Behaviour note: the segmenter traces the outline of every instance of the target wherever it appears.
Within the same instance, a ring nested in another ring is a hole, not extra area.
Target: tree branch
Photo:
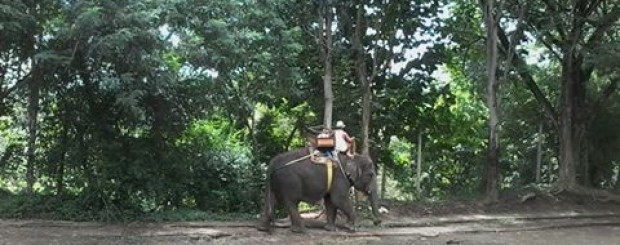
[[[302,30],[313,38],[313,40],[315,40],[317,44],[320,44],[321,40],[319,36],[313,31],[311,29],[308,25],[301,25]]]
[[[378,36],[380,40],[382,39],[386,41],[386,46],[389,50],[388,54],[383,59],[380,63],[379,60],[379,56],[376,47],[375,50],[373,60],[373,66],[371,74],[368,80],[369,83],[372,83],[379,73],[384,71],[388,68],[390,63],[394,58],[394,53],[393,51],[394,47],[393,43],[394,43],[396,39],[396,35],[387,31],[383,29],[386,18],[391,14],[387,13],[392,11],[388,5],[386,13],[383,13],[382,17],[378,21],[375,27],[377,32],[377,36]]]
[[[601,0],[591,0],[593,1],[589,1],[585,4],[587,4],[586,11],[585,9],[586,16],[589,15],[594,12],[601,2]]]
[[[285,142],[285,150],[290,150],[290,146],[297,130],[298,130],[303,122],[302,123],[303,117],[304,116],[298,116],[293,128],[289,134]]]
[[[563,59],[562,58],[561,55],[554,50],[553,46],[542,38],[543,39],[539,39],[544,46],[548,49],[551,54],[559,60]],[[558,46],[561,46],[560,42],[551,35],[551,33],[547,32],[546,31],[544,35],[543,33],[543,37],[546,36],[551,39],[550,42]]]
[[[369,77],[367,82],[370,84],[375,79],[379,72],[379,66],[380,66],[378,61],[379,57],[378,50],[375,46],[374,51],[374,55],[372,58],[372,69],[370,77]],[[375,30],[377,33],[378,40],[381,40],[381,38],[383,34],[383,22],[386,20],[382,19],[387,15],[383,14],[381,18],[379,18],[375,24]],[[363,6],[359,8],[363,9]]]
[[[542,0],[549,9],[553,11],[557,11],[558,7],[554,2],[551,2],[551,0]]]
[[[551,1],[553,0],[543,0],[548,9],[549,10],[554,13],[557,13],[559,9],[559,6],[554,2]],[[555,26],[557,32],[561,39],[563,40],[566,38],[566,34],[564,31],[560,22],[557,22]],[[548,12],[550,11],[545,11]]]
[[[32,74],[32,70],[31,70],[14,84],[12,87],[10,87],[4,91],[0,94],[0,100],[4,100],[6,98],[14,91],[23,86],[30,77]]]
[[[519,9],[518,12],[518,17],[515,31],[513,33],[511,36],[509,50],[505,51],[508,54],[507,57],[512,57],[515,52],[516,46],[518,41],[522,38],[525,24],[524,26],[523,22],[524,18],[527,6],[527,5],[523,4],[518,0],[517,1],[517,5]],[[505,70],[510,70],[512,66],[512,61],[511,59],[507,59]],[[504,72],[505,76],[503,77],[508,77],[509,72]]]
[[[596,29],[586,43],[587,47],[591,48],[599,43],[604,36],[607,31],[620,19],[620,4],[616,4],[611,11],[601,18],[594,26]]]
[[[388,69],[391,62],[394,58],[394,46],[390,45],[388,41],[388,45],[390,49],[388,54],[383,61],[383,63],[379,65],[380,69],[377,70],[383,72],[386,71]],[[369,79],[369,82],[372,82],[378,76],[378,72],[374,72],[374,70],[372,76],[371,74],[371,79]]]
[[[556,110],[542,92],[531,75],[526,69],[526,64],[516,52],[513,52],[512,57],[508,57],[516,68],[519,75],[523,80],[525,84],[528,88],[533,94],[536,100],[542,105],[546,115],[555,126],[559,125],[558,124],[558,118]],[[497,28],[497,32],[498,36],[503,53],[507,56],[506,50],[509,50],[510,45],[509,40],[504,30],[498,24]]]

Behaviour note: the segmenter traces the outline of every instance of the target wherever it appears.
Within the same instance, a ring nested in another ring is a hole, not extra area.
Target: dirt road
[[[381,227],[374,227],[364,222],[357,233],[329,232],[320,229],[321,222],[308,220],[309,227],[307,234],[293,234],[286,228],[277,228],[272,235],[255,230],[253,221],[243,222],[207,222],[143,223],[117,224],[31,220],[0,220],[0,244],[117,244],[121,245],[132,244],[310,244],[459,244],[551,244],[620,244],[620,214],[610,213],[554,213],[542,215],[470,215],[419,218],[418,219],[402,218],[386,220]],[[286,223],[278,225],[285,227]]]

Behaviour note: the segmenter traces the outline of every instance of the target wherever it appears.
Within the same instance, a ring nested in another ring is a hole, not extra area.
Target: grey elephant
[[[369,197],[374,218],[374,224],[378,225],[381,221],[378,210],[377,184],[375,166],[369,157],[357,154],[351,159],[345,156],[341,156],[340,164],[335,164],[331,172],[332,181],[328,184],[328,170],[325,164],[318,164],[312,161],[311,148],[304,148],[279,154],[272,159],[268,169],[265,194],[265,200],[262,215],[258,229],[262,231],[272,231],[273,212],[276,203],[281,205],[288,211],[292,224],[291,231],[296,232],[305,232],[305,228],[298,210],[298,204],[302,201],[310,203],[315,203],[323,199],[325,207],[327,222],[324,229],[335,230],[335,222],[337,210],[341,210],[347,218],[346,229],[354,232],[355,222],[355,216],[349,193],[351,186],[365,194]]]

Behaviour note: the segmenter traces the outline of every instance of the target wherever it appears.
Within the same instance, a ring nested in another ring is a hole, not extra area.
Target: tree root
[[[533,192],[529,192],[527,193],[521,197],[520,202],[521,203],[523,203],[531,199],[532,199],[536,198],[537,194]]]
[[[596,189],[578,185],[568,191],[572,193],[579,195],[589,196],[598,201],[620,203],[620,195],[613,193],[610,192],[606,190]]]
[[[608,202],[620,203],[620,195],[618,194],[612,193],[606,190],[597,189],[580,185],[569,186],[561,185],[553,185],[548,191],[552,196],[557,196],[563,193],[568,193],[581,196],[588,196],[597,201]]]

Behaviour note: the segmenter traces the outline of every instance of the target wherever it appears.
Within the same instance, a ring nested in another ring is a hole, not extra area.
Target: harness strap
[[[346,179],[348,180],[351,185],[352,183],[349,173],[348,175],[344,169],[346,164],[343,165],[342,161],[343,160],[339,158],[340,162],[340,166],[339,167],[341,171],[341,172]]]
[[[332,183],[333,173],[333,164],[332,160],[327,160],[326,164],[325,165],[327,169],[327,192],[330,192]]]

